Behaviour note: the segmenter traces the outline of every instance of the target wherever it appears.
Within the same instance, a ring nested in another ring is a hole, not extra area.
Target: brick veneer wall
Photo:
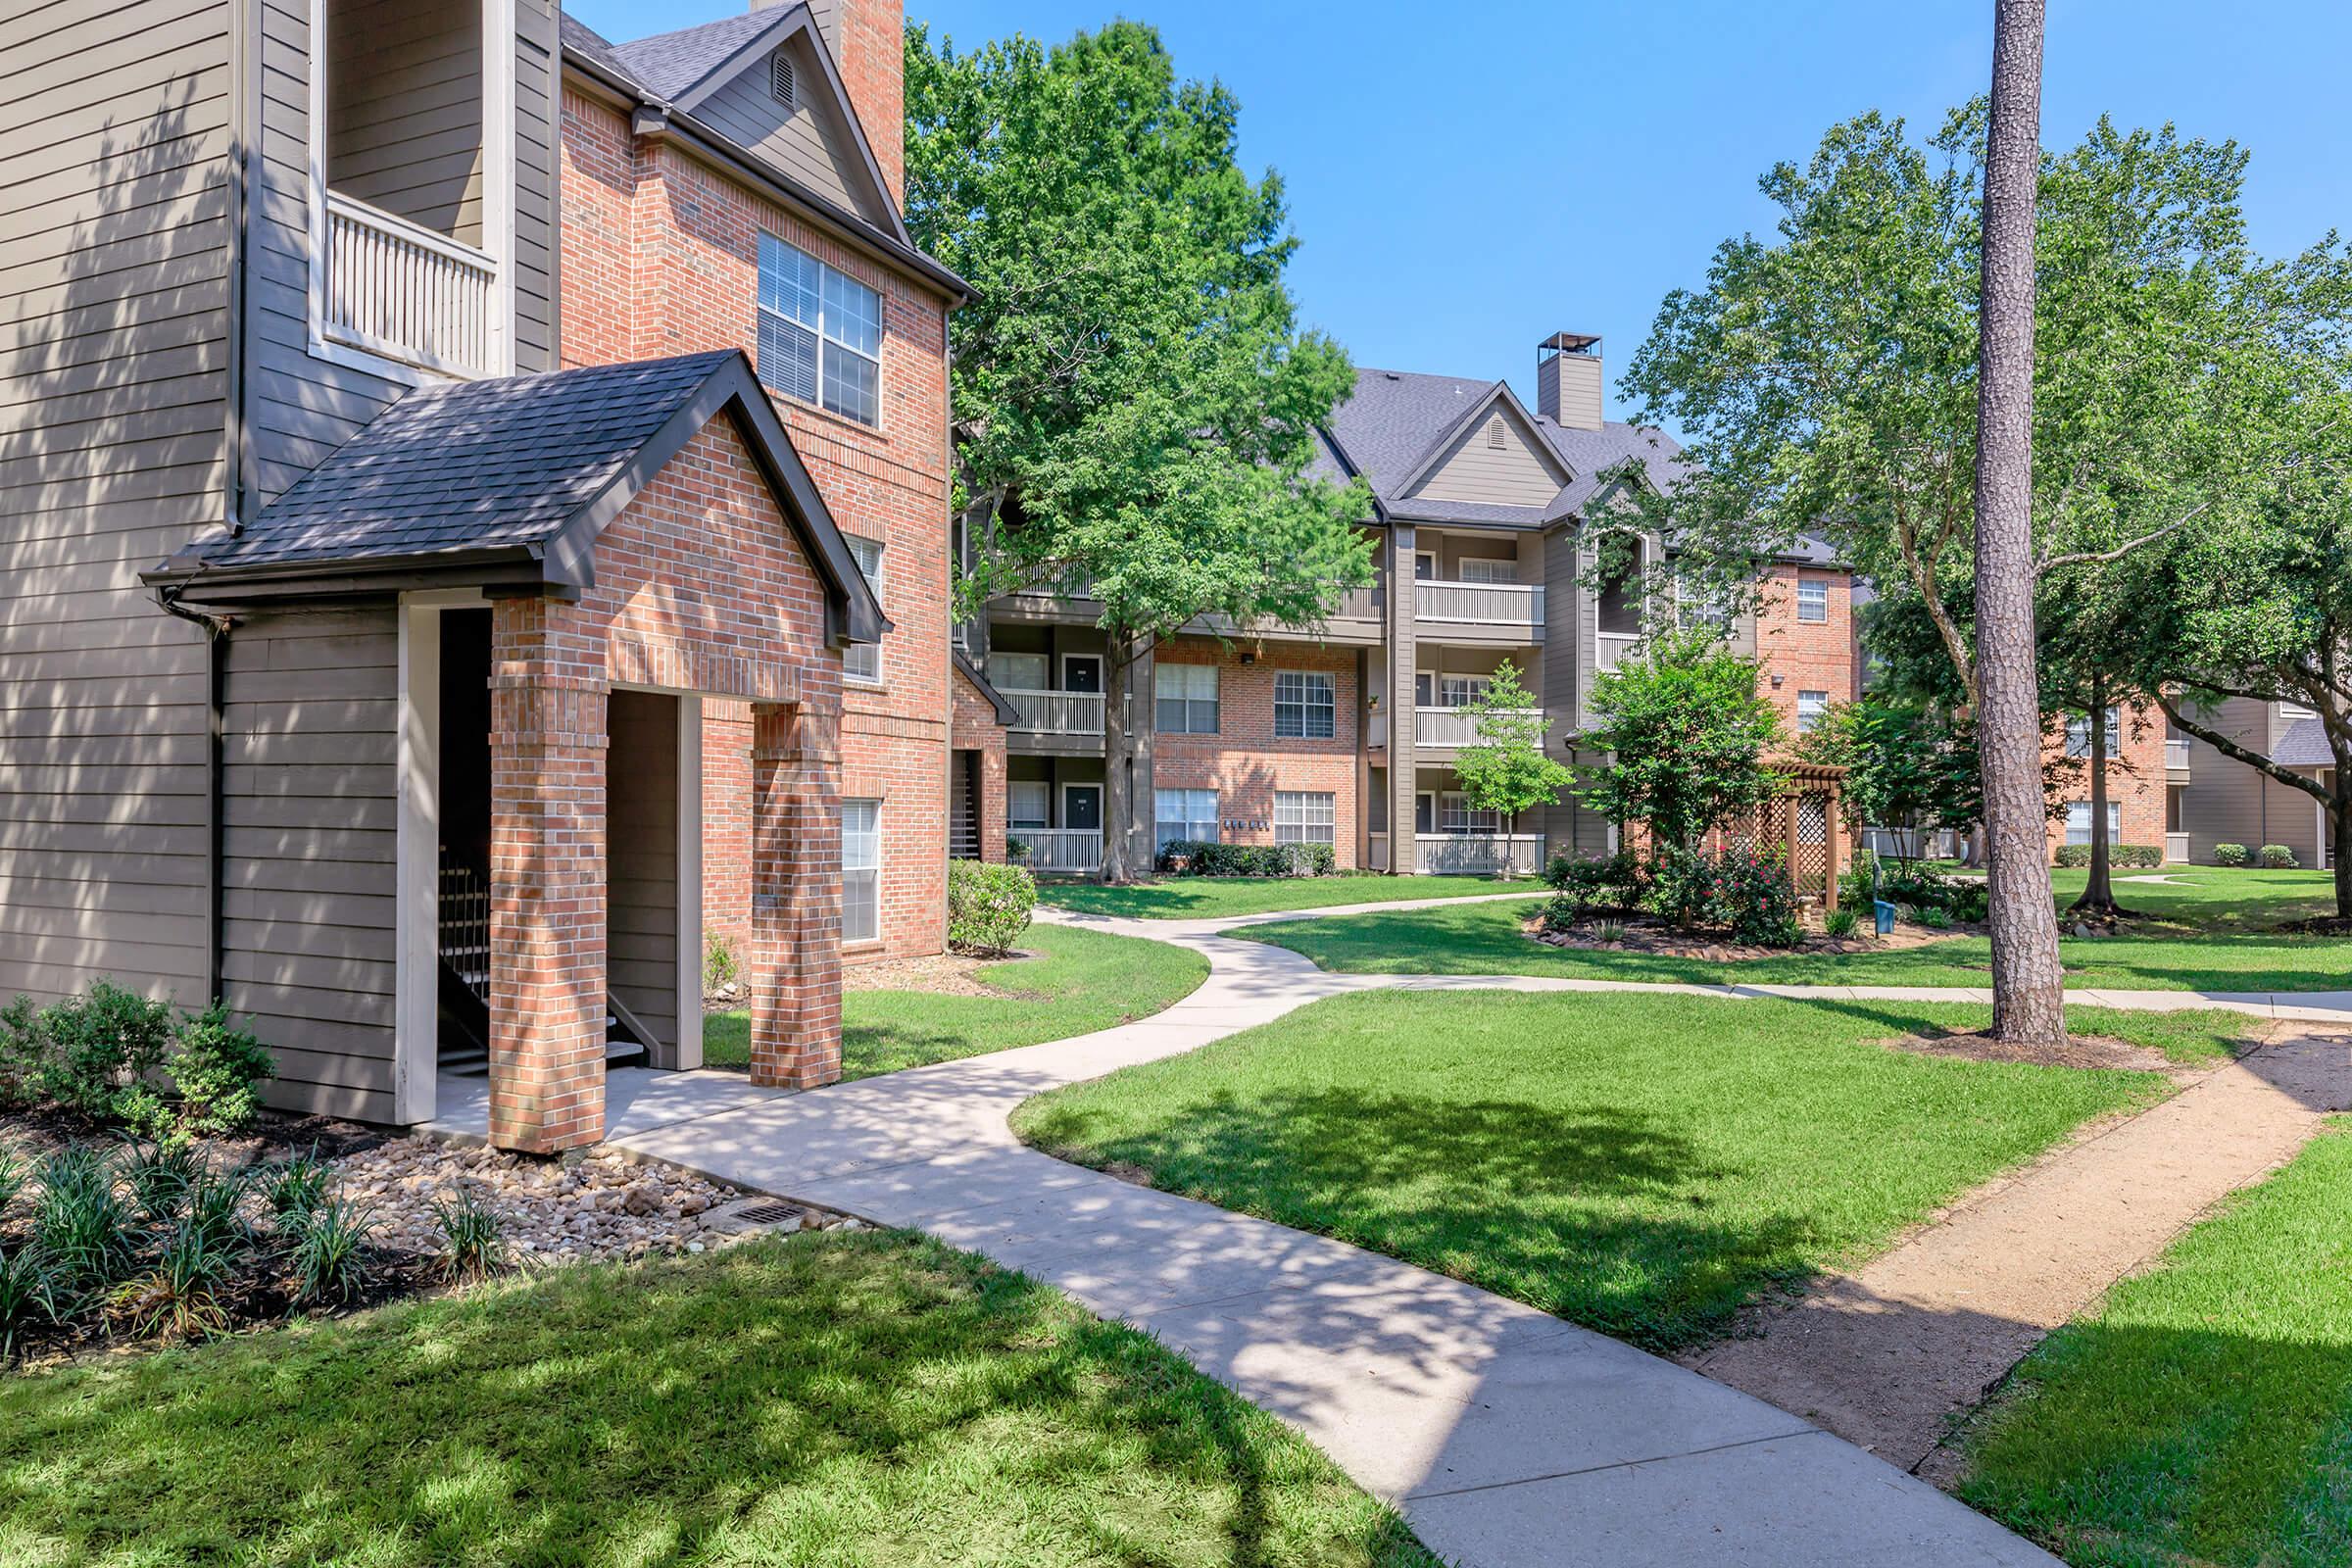
[[[952,752],[972,751],[978,753],[980,782],[977,830],[982,860],[1001,863],[1005,858],[1007,732],[994,706],[959,668],[953,676],[951,741]]]
[[[825,590],[736,431],[722,421],[692,439],[604,532],[594,551],[594,585],[578,601],[510,598],[494,604],[492,665],[493,904],[491,1133],[500,1145],[543,1152],[598,1141],[603,1136],[607,914],[605,785],[608,694],[613,681],[677,690],[729,690],[760,703],[753,710],[774,756],[759,755],[769,787],[758,793],[759,880],[754,889],[755,1078],[803,1085],[838,1077],[839,830],[832,739],[841,711],[841,654],[825,645]]]
[[[1784,735],[1792,742],[1796,734],[1798,693],[1807,689],[1825,692],[1833,705],[1852,701],[1857,689],[1856,659],[1850,573],[1778,564],[1763,574],[1755,616],[1757,657],[1760,662],[1758,691],[1780,711]],[[1828,584],[1827,619],[1821,623],[1797,620],[1796,585],[1800,578]]]
[[[937,952],[944,947],[949,712],[946,299],[913,276],[885,266],[661,142],[636,141],[620,112],[569,89],[563,98],[563,361],[566,366],[657,357],[725,346],[756,350],[758,234],[764,228],[881,291],[884,308],[882,413],[878,430],[780,397],[775,400],[795,447],[843,531],[884,541],[884,610],[895,624],[883,643],[883,685],[845,690],[838,740],[844,797],[880,799],[883,855],[881,941],[853,952],[851,960]],[[706,930],[741,950],[750,937],[751,721],[742,708],[712,703],[706,716]],[[897,52],[858,42],[889,7],[859,3],[845,18],[843,72],[885,171],[896,178],[900,133],[895,112],[885,128],[874,118],[896,102]]]
[[[1221,645],[1212,639],[1180,638],[1163,645],[1154,656],[1156,666],[1213,663],[1219,668],[1219,733],[1211,735],[1158,733],[1154,736],[1153,788],[1215,788],[1225,842],[1260,844],[1274,843],[1275,795],[1279,790],[1333,793],[1337,862],[1348,868],[1356,864],[1358,802],[1357,655],[1349,650],[1282,643]],[[1327,741],[1274,736],[1274,676],[1284,670],[1329,673],[1334,679],[1335,735]]]
[[[2117,844],[2147,845],[2161,850],[2165,842],[2168,787],[2165,757],[2166,719],[2151,702],[2136,707],[2120,703],[2118,749],[2110,758],[2105,779],[2110,802],[2119,807]],[[2074,759],[2074,766],[2053,794],[2060,803],[2090,800],[2090,782],[2088,758]],[[2044,736],[2045,764],[2065,759],[2066,727],[2060,720]],[[2049,822],[2048,841],[2052,855],[2066,843],[2067,821],[2062,814]]]

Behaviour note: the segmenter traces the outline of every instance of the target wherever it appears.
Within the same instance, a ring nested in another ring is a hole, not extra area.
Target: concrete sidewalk
[[[1193,996],[1152,1018],[1092,1035],[792,1095],[752,1090],[732,1074],[613,1073],[611,1143],[638,1154],[926,1233],[1059,1287],[1102,1314],[1146,1330],[1320,1445],[1358,1483],[1396,1505],[1441,1557],[1485,1568],[1512,1565],[2052,1565],[2057,1560],[1905,1473],[1762,1400],[1542,1312],[1378,1254],[1074,1167],[1020,1147],[1004,1120],[1019,1102],[1047,1090],[1199,1047],[1329,996],[1421,982],[1413,977],[1326,974],[1290,950],[1214,934],[1234,922],[1083,921],[1194,948],[1211,959],[1211,976]],[[476,1134],[476,1108],[452,1102],[440,1131]]]

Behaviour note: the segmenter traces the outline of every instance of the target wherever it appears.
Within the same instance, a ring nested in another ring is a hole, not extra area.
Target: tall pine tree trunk
[[[1127,639],[1113,638],[1104,661],[1104,781],[1102,831],[1102,850],[1099,875],[1102,883],[1116,885],[1131,881],[1128,829],[1134,815],[1133,783],[1134,737],[1130,729],[1128,696],[1136,658]]]
[[[1976,592],[1980,741],[1988,848],[1994,1039],[2017,1044],[2046,1044],[2064,1039],[2063,980],[2049,872],[2040,767],[2041,729],[2035,650],[2032,444],[2039,91],[2044,8],[2041,0],[1996,0],[1993,71],[1983,220],[1976,506]]]

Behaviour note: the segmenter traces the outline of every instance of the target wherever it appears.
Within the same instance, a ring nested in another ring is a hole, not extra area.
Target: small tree
[[[1784,789],[1786,777],[1766,763],[1766,755],[1781,739],[1779,714],[1757,691],[1757,663],[1728,650],[1710,630],[1661,633],[1641,656],[1596,678],[1590,705],[1596,720],[1581,745],[1611,755],[1611,762],[1589,770],[1577,793],[1591,808],[1621,826],[1636,820],[1647,824],[1653,863],[1664,846],[1690,851],[1708,830],[1754,811]]]
[[[1857,824],[1916,833],[1971,828],[1982,815],[1982,784],[1972,729],[1942,709],[1924,703],[1867,699],[1834,707],[1816,729],[1801,737],[1796,750],[1801,760],[1845,767],[1842,796]]]
[[[1521,683],[1515,665],[1507,660],[1496,668],[1488,686],[1466,706],[1478,739],[1458,751],[1455,768],[1472,808],[1497,812],[1507,829],[1520,812],[1556,802],[1560,791],[1573,781],[1573,771],[1544,753],[1544,717]],[[1507,854],[1498,873],[1507,880],[1512,871]]]

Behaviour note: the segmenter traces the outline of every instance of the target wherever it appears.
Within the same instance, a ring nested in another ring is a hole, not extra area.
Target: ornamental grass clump
[[[480,1202],[477,1195],[468,1188],[453,1200],[436,1200],[432,1208],[444,1241],[443,1272],[454,1282],[475,1282],[507,1268],[510,1260],[504,1238],[504,1222],[500,1215]]]

